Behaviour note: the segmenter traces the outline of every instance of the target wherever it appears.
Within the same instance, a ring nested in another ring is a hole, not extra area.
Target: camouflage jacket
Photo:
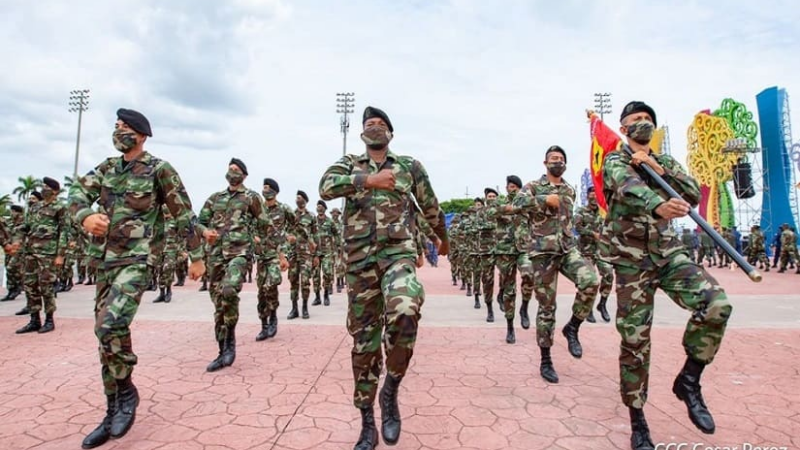
[[[158,227],[162,227],[163,215],[159,208],[165,204],[176,221],[181,238],[185,238],[193,260],[202,258],[202,240],[200,231],[196,229],[197,219],[192,210],[191,202],[177,172],[169,163],[144,152],[136,159],[126,164],[121,156],[109,158],[72,185],[69,194],[69,208],[77,223],[82,225],[85,219],[94,212],[91,207],[96,201],[110,220],[106,241],[95,244],[103,248],[103,266],[107,268],[139,263],[155,264],[154,231]]]
[[[346,197],[344,235],[345,250],[349,271],[364,269],[375,263],[383,269],[400,259],[414,260],[417,255],[414,237],[416,208],[414,202],[420,207],[422,215],[442,242],[448,241],[444,214],[440,208],[426,171],[420,162],[409,156],[398,156],[388,150],[385,163],[378,165],[365,153],[361,155],[347,155],[328,168],[320,180],[319,193],[322,199],[329,200],[340,197]],[[395,177],[395,188],[391,191],[365,188],[366,179],[369,175],[378,173],[383,168],[391,169]]]
[[[733,247],[735,248],[735,236],[733,232],[729,230],[725,231],[724,231],[722,235],[725,240],[726,241]]]
[[[669,230],[669,221],[655,215],[655,209],[669,198],[668,194],[655,184],[640,168],[636,168],[631,165],[631,157],[622,150],[610,152],[605,158],[603,168],[604,194],[609,206],[600,243],[600,253],[612,264],[650,270],[664,266],[674,254],[686,251],[674,232]],[[696,206],[700,198],[700,190],[697,182],[685,173],[683,169],[671,156],[664,154],[651,155],[665,170],[664,178],[691,206]]]
[[[558,185],[551,184],[544,174],[539,180],[528,182],[516,198],[513,205],[515,210],[529,215],[529,221],[531,241],[529,248],[530,256],[536,256],[542,254],[560,254],[565,253],[575,245],[573,233],[573,208],[575,197],[575,190],[565,181]],[[547,206],[545,202],[546,197],[551,194],[559,195],[559,207],[554,209]]]
[[[514,254],[518,253],[516,247],[514,219],[519,215],[506,215],[501,213],[501,209],[510,202],[506,199],[498,199],[494,204],[486,208],[485,214],[488,219],[492,220],[495,224],[494,236],[495,242],[493,254]]]
[[[796,246],[796,236],[794,232],[790,229],[786,229],[781,232],[780,237],[781,246],[784,248],[788,248],[790,249],[794,246]]]
[[[320,256],[333,254],[336,250],[336,242],[339,240],[338,235],[338,229],[332,219],[326,216],[321,218],[317,215],[316,219],[317,223],[317,240],[319,244],[316,250],[316,255]]]
[[[58,199],[54,199],[50,202],[41,201],[28,210],[23,227],[27,243],[27,249],[30,254],[56,256],[65,256],[69,237],[69,222],[67,217],[68,213],[66,207]]]
[[[706,232],[702,231],[699,234],[701,246],[704,248],[708,249],[709,248],[713,248],[715,244],[713,240]]]
[[[167,253],[173,255],[177,254],[179,247],[180,238],[177,229],[177,225],[174,219],[166,219],[164,225],[164,245],[163,249],[164,253]]]
[[[256,254],[258,258],[263,260],[278,258],[279,253],[288,254],[288,245],[286,241],[287,230],[295,226],[295,216],[290,207],[284,204],[277,202],[274,206],[264,205],[267,213],[270,218],[272,225],[268,234],[263,234],[259,233],[260,243],[256,245]]]
[[[477,211],[473,224],[476,237],[476,253],[484,255],[493,253],[496,241],[496,221],[493,216],[489,214],[489,207],[485,207]]]
[[[597,236],[602,232],[603,224],[603,220],[597,208],[590,208],[588,205],[578,208],[575,214],[575,229],[578,235],[578,248],[581,254],[587,256],[597,256]]]
[[[200,230],[215,230],[219,234],[217,241],[208,249],[210,258],[230,259],[236,257],[250,257],[253,251],[254,241],[254,233],[269,234],[272,227],[271,221],[264,208],[262,199],[258,193],[240,185],[234,192],[227,188],[211,195],[204,205],[198,217]]]
[[[690,249],[692,249],[696,248],[695,241],[694,237],[691,232],[683,232],[681,235],[681,241],[684,246]]]
[[[293,255],[301,255],[312,256],[310,245],[312,243],[319,248],[317,222],[316,218],[306,209],[302,210],[297,209],[293,212],[295,217],[294,226],[290,229],[290,233],[294,236],[296,240],[290,251]]]
[[[475,254],[477,251],[477,229],[475,225],[476,217],[476,211],[471,208],[463,215],[459,228],[460,230],[460,239],[463,251],[468,254]]]
[[[4,218],[0,218],[0,247],[6,246],[6,244],[19,243],[21,244],[25,239],[25,234],[24,230],[25,222],[25,217],[24,213],[12,211],[10,216]]]
[[[749,245],[750,251],[755,252],[761,252],[765,250],[765,242],[763,233],[759,231],[751,232]]]

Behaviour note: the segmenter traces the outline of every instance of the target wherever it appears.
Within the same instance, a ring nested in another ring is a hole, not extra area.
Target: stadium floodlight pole
[[[88,109],[89,101],[89,89],[84,89],[80,90],[74,90],[70,91],[69,112],[78,112],[78,122],[76,144],[75,157],[73,175],[73,183],[77,179],[80,144],[82,117],[82,113]]]
[[[600,116],[601,120],[603,120],[605,114],[611,114],[611,93],[594,93],[594,106],[595,110]]]
[[[349,131],[350,124],[348,115],[354,113],[355,94],[351,92],[347,93],[336,93],[337,101],[337,107],[336,112],[341,114],[340,121],[340,127],[343,138],[343,156],[346,156],[347,134]]]

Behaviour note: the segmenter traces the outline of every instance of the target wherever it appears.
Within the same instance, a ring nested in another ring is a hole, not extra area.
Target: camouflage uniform
[[[290,207],[284,204],[277,202],[272,206],[265,205],[266,212],[273,224],[269,234],[259,235],[260,243],[256,245],[258,298],[257,307],[258,316],[262,322],[266,321],[272,312],[277,310],[279,306],[279,296],[278,287],[282,281],[282,276],[280,266],[279,253],[287,253],[287,245],[285,241],[286,230],[291,229],[294,225],[295,216]]]
[[[165,217],[164,228],[164,243],[157,267],[158,279],[158,288],[166,290],[171,290],[172,283],[175,279],[175,274],[180,240],[175,220],[170,217]]]
[[[720,267],[728,267],[731,265],[732,261],[729,255],[725,252],[721,246],[716,246],[717,255],[720,261]],[[727,228],[723,228],[721,235],[722,235],[723,239],[729,243],[733,249],[735,247],[735,239],[732,231]]]
[[[477,245],[478,236],[475,224],[477,216],[477,212],[474,207],[470,207],[463,217],[461,223],[461,234],[462,246],[464,257],[464,273],[467,285],[467,296],[473,296],[473,286],[476,294],[480,295],[480,282],[476,283],[476,277],[478,281],[480,276],[476,276],[478,266]]]
[[[177,249],[176,258],[175,273],[177,280],[175,286],[183,286],[188,275],[188,253],[186,252],[186,248],[185,241],[179,240],[177,243]]]
[[[599,283],[597,275],[591,266],[578,252],[572,232],[573,226],[573,210],[575,190],[565,181],[558,185],[550,183],[545,174],[540,179],[528,183],[514,201],[514,207],[530,213],[531,241],[529,256],[533,267],[534,279],[534,292],[539,304],[537,315],[537,342],[540,347],[547,348],[552,347],[555,323],[557,278],[559,271],[577,286],[577,291],[572,309],[573,316],[581,322],[589,316]],[[556,194],[559,198],[559,208],[555,210],[546,205],[545,200],[548,194]]]
[[[478,297],[481,291],[481,283],[483,288],[484,300],[487,306],[487,310],[491,312],[491,306],[494,294],[495,262],[494,252],[496,227],[496,222],[486,214],[489,206],[485,206],[476,212],[475,219],[473,225],[476,231],[477,238],[476,243],[476,261],[474,281],[475,285],[476,306],[478,306]],[[493,317],[487,317],[488,321],[493,321]]]
[[[424,218],[443,242],[447,240],[444,215],[440,208],[427,174],[422,164],[409,156],[398,156],[388,150],[386,161],[380,165],[371,160],[368,154],[346,156],[327,169],[320,182],[319,193],[324,201],[346,196],[344,233],[345,251],[347,258],[348,311],[347,326],[349,334],[353,337],[352,364],[355,384],[354,403],[357,408],[368,408],[373,404],[384,360],[381,351],[381,341],[385,346],[387,371],[390,376],[399,380],[405,375],[414,349],[420,312],[424,299],[424,290],[416,275],[415,260],[417,252],[414,234],[416,210],[414,200],[420,206]],[[367,176],[378,173],[382,168],[390,169],[396,178],[394,190],[364,189]]]
[[[721,342],[732,309],[724,292],[715,279],[702,268],[692,261],[677,236],[668,229],[669,221],[655,216],[654,211],[669,195],[630,164],[632,158],[620,149],[606,155],[603,169],[604,193],[609,205],[600,247],[601,253],[614,266],[616,279],[617,310],[616,325],[621,338],[620,369],[620,390],[623,403],[631,408],[642,409],[647,399],[650,355],[650,330],[652,325],[655,288],[661,288],[676,304],[692,312],[683,340],[685,352],[692,359],[704,364],[712,362]],[[670,155],[663,154],[650,154],[666,171],[664,178],[689,203],[696,205],[700,197],[699,186]]]
[[[766,271],[770,271],[770,263],[765,250],[765,239],[763,234],[759,229],[755,228],[751,230],[751,233],[747,252],[748,254],[748,261],[751,265],[755,265],[757,262],[766,266]]]
[[[717,260],[715,251],[714,246],[714,241],[705,231],[701,231],[699,235],[701,244],[700,249],[697,260],[698,264],[702,265],[704,259],[709,262],[709,266],[712,267],[717,265]]]
[[[450,268],[453,286],[456,286],[459,278],[459,264],[458,262],[459,254],[457,250],[457,246],[455,236],[458,232],[459,222],[460,220],[459,215],[455,215],[451,220],[450,229],[449,227],[448,233],[450,237],[452,247],[448,256],[448,260],[450,264]]]
[[[784,272],[786,269],[788,264],[793,264],[798,261],[797,238],[795,233],[788,225],[784,225],[780,237],[781,244],[780,259],[780,267],[779,272]],[[800,273],[800,264],[797,267],[797,273]]]
[[[198,217],[199,227],[203,233],[207,230],[218,232],[218,240],[209,246],[208,255],[209,291],[214,308],[215,336],[221,346],[226,342],[235,345],[235,330],[239,316],[239,293],[245,280],[248,263],[248,255],[252,253],[254,242],[253,232],[257,230],[266,235],[270,232],[271,222],[263,206],[263,201],[258,193],[240,185],[234,190],[228,188],[213,194],[207,199]]]
[[[332,218],[337,231],[337,238],[335,244],[335,265],[334,269],[337,287],[337,292],[341,292],[341,288],[343,288],[345,283],[344,284],[346,269],[346,258],[344,254],[344,247],[342,238],[343,232],[343,223],[340,218],[339,214],[333,214],[333,212],[338,211],[336,207],[332,212]]]
[[[609,263],[599,258],[598,252],[597,241],[599,236],[602,232],[603,224],[603,219],[601,218],[597,207],[584,206],[578,209],[575,215],[575,228],[578,234],[578,245],[581,255],[589,262],[595,266],[600,277],[600,284],[599,291],[602,300],[607,299],[611,292],[613,285],[613,268]]]
[[[13,293],[18,294],[23,290],[24,274],[25,257],[22,247],[13,255],[6,254],[5,266],[6,264],[6,282],[9,294]],[[12,212],[11,216],[6,225],[7,241],[9,243],[16,242],[21,244],[25,239],[23,230],[25,217],[24,212]]]
[[[63,291],[69,291],[73,285],[73,279],[75,271],[74,267],[77,256],[78,235],[79,231],[74,223],[67,214],[65,221],[67,228],[67,246],[64,253],[64,263],[58,271],[58,281]]]
[[[191,208],[191,203],[178,174],[169,163],[144,152],[131,162],[125,162],[122,157],[110,157],[72,185],[69,195],[69,208],[77,224],[83,224],[87,217],[96,213],[90,208],[96,200],[100,206],[99,212],[107,215],[110,221],[105,239],[95,239],[87,253],[93,256],[100,254],[95,299],[95,333],[98,339],[103,381],[106,395],[114,395],[117,391],[117,381],[129,378],[138,359],[133,352],[130,327],[138,308],[143,293],[150,281],[150,266],[154,265],[157,242],[154,230],[164,226],[161,205],[166,205],[175,219],[181,236],[186,236],[193,260],[201,258],[201,239],[195,228],[196,218]]]
[[[320,290],[324,289],[326,300],[333,291],[334,262],[336,251],[336,243],[339,239],[338,234],[338,230],[334,222],[330,218],[323,214],[323,217],[316,216],[317,228],[317,241],[319,244],[316,249],[315,255],[319,262],[312,270],[313,288],[315,292],[315,299],[314,304],[319,304],[319,298]]]
[[[294,236],[296,240],[294,244],[290,246],[290,251],[288,257],[289,266],[288,273],[290,284],[290,298],[293,304],[297,304],[301,293],[304,306],[307,305],[310,294],[310,287],[314,254],[310,251],[312,246],[317,248],[318,242],[317,219],[305,209],[295,209],[294,227],[290,230],[290,234]]]
[[[45,314],[54,314],[56,307],[54,285],[57,279],[59,269],[55,264],[56,257],[65,257],[69,232],[69,223],[65,206],[59,202],[56,197],[49,201],[41,201],[29,210],[25,218],[24,229],[26,235],[27,249],[25,264],[25,275],[24,282],[28,308],[32,314],[38,315],[44,304]]]
[[[684,228],[681,237],[681,241],[688,253],[692,261],[698,261],[696,258],[696,246],[694,237],[691,232],[688,228]]]

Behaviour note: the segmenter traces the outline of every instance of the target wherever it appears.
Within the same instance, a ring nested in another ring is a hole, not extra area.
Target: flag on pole
[[[590,120],[591,147],[590,152],[590,163],[591,173],[598,205],[602,215],[605,216],[607,209],[607,205],[603,191],[603,164],[605,156],[610,152],[619,148],[622,142],[618,135],[605,124],[595,112],[588,112]]]

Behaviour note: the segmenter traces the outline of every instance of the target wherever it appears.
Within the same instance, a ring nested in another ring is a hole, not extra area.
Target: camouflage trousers
[[[188,276],[188,258],[181,255],[176,256],[175,274],[179,280],[185,280]]]
[[[700,247],[699,253],[696,261],[700,264],[702,264],[704,260],[712,262],[715,266],[717,262],[716,258],[716,254],[713,247]]]
[[[459,270],[457,262],[458,258],[458,250],[452,249],[447,257],[450,264],[451,276],[456,279],[460,278],[459,277],[458,270]]]
[[[138,309],[142,295],[150,280],[150,268],[144,264],[133,264],[98,271],[95,295],[95,334],[98,340],[101,371],[105,394],[112,395],[116,393],[116,380],[121,380],[130,376],[138,359],[132,348],[132,344],[130,326]]]
[[[67,253],[64,258],[64,262],[62,266],[58,270],[58,280],[67,280],[73,278],[74,274],[75,255],[73,254]]]
[[[26,258],[24,281],[24,288],[27,300],[27,305],[31,313],[39,313],[44,305],[46,315],[56,311],[55,293],[54,284],[57,278],[56,274],[58,269],[55,265],[55,256],[51,255],[38,255],[28,254]]]
[[[565,276],[576,285],[577,291],[572,309],[572,314],[582,321],[587,318],[591,310],[599,285],[598,277],[591,264],[581,256],[575,247],[562,254],[544,254],[530,257],[534,275],[534,293],[539,304],[536,318],[537,336],[537,342],[540,347],[552,347],[555,325],[556,301],[556,291],[559,272]]]
[[[298,301],[298,293],[302,294],[302,299],[307,300],[310,294],[310,286],[312,270],[313,256],[306,254],[290,254],[288,260],[289,263],[288,276],[290,283],[290,297],[292,301]]]
[[[17,255],[7,256],[6,265],[7,285],[8,291],[20,290],[21,292],[24,288],[25,257],[18,254]]]
[[[239,316],[239,295],[247,274],[248,260],[244,255],[226,259],[212,257],[208,259],[208,273],[209,291],[214,308],[214,314],[215,334],[217,341],[222,342],[230,330],[234,330],[238,322]]]
[[[642,271],[636,268],[615,265],[617,305],[616,326],[621,338],[619,363],[620,369],[620,391],[623,403],[627,406],[642,409],[647,400],[651,346],[651,330],[653,318],[655,289],[660,288],[680,307],[692,312],[683,337],[683,346],[687,356],[704,364],[711,363],[719,349],[732,308],[724,292],[715,279],[700,266],[690,260],[688,255],[679,253],[664,267],[651,271]]]
[[[347,326],[349,334],[353,337],[352,364],[354,379],[354,405],[358,408],[371,406],[374,401],[384,361],[381,349],[381,343],[385,349],[387,372],[393,377],[402,378],[405,374],[413,354],[421,308],[424,302],[424,290],[416,275],[415,261],[402,259],[392,262],[384,270],[376,263],[363,270],[347,273],[348,295],[348,307]]]
[[[340,277],[345,277],[346,271],[346,259],[343,251],[339,251],[336,253],[335,266],[335,275],[338,279]]]
[[[780,253],[779,266],[782,269],[786,269],[787,265],[796,263],[798,258],[798,252],[796,247],[788,246],[783,246],[783,247]]]
[[[748,249],[748,261],[751,265],[755,265],[757,263],[761,263],[769,267],[769,260],[766,254],[765,249],[761,248],[757,250]]]
[[[86,258],[84,254],[78,254],[75,259],[76,265],[76,269],[78,277],[81,278],[81,277],[85,278],[86,274],[86,266],[85,262]]]
[[[165,252],[160,255],[158,263],[159,265],[157,273],[158,285],[159,289],[165,289],[172,286],[172,284],[175,278],[176,260],[177,256],[175,252]]]
[[[517,279],[517,271],[521,274],[522,298],[524,302],[530,301],[533,290],[533,268],[530,259],[526,253],[519,253],[517,254],[501,254],[495,255],[496,264],[499,270],[499,292],[502,296],[505,314],[506,319],[513,320],[515,316],[517,289],[516,285]]]
[[[332,293],[334,270],[334,253],[328,253],[319,256],[319,264],[312,268],[312,272],[313,288],[315,292],[319,292],[323,288]],[[320,285],[320,281],[322,281],[322,285]]]
[[[717,247],[716,250],[719,261],[721,265],[730,265],[732,261],[730,257],[721,247]],[[731,246],[735,248],[733,245]]]
[[[257,310],[259,318],[263,321],[267,319],[272,311],[276,311],[279,306],[279,294],[278,287],[282,281],[282,276],[278,256],[271,258],[259,258],[257,268],[257,277],[258,293]]]
[[[598,275],[600,279],[599,292],[601,297],[608,297],[612,291],[614,280],[614,270],[612,265],[605,261],[601,260],[594,254],[589,255],[583,254],[584,258],[591,264],[595,266]]]

